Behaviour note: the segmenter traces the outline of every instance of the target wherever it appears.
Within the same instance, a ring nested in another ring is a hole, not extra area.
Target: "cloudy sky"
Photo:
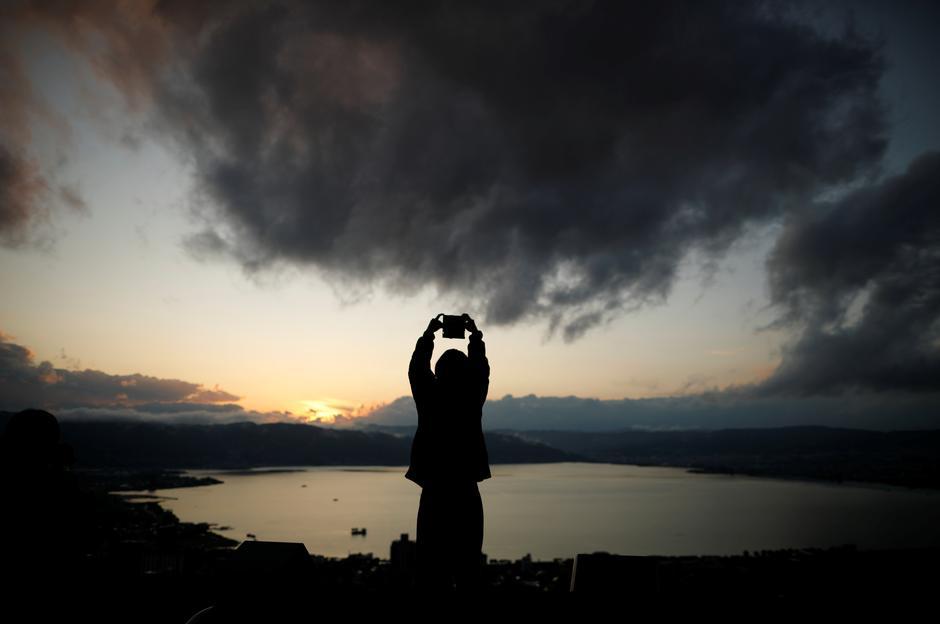
[[[434,314],[469,312],[484,332],[491,368],[489,426],[596,428],[623,426],[722,426],[821,423],[889,428],[940,426],[940,91],[936,79],[940,14],[934,2],[717,3],[525,2],[204,2],[133,0],[14,2],[0,11],[0,410],[42,406],[63,413],[216,420],[355,417],[390,425],[414,420],[405,369],[415,341]],[[438,338],[437,353],[461,343]]]

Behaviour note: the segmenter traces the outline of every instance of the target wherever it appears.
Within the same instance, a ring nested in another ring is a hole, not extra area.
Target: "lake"
[[[493,478],[479,483],[485,511],[484,552],[491,558],[516,559],[528,553],[535,559],[572,558],[578,553],[601,551],[639,555],[705,555],[738,554],[746,550],[837,546],[851,542],[862,548],[940,546],[940,492],[871,485],[852,485],[691,473],[685,469],[585,463],[491,465]],[[228,528],[217,532],[240,541],[252,532],[260,540],[303,542],[311,553],[341,557],[354,553],[370,553],[388,559],[390,543],[406,532],[414,539],[420,488],[403,477],[406,467],[330,467],[284,470],[224,471],[189,471],[194,475],[215,477],[225,482],[214,486],[160,490],[161,503],[184,521],[213,523]],[[367,527],[367,536],[351,536],[351,527]]]

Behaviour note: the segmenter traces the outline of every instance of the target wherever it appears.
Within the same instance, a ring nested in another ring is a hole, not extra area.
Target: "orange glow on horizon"
[[[386,403],[365,404],[336,398],[324,398],[320,399],[307,399],[296,402],[294,406],[301,406],[297,411],[289,410],[294,416],[303,421],[310,423],[337,424],[354,420],[365,416]]]

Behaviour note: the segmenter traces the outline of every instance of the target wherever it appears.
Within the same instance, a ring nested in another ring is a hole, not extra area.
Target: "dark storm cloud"
[[[240,398],[219,388],[206,388],[199,384],[173,379],[165,379],[140,374],[114,375],[91,369],[71,370],[57,368],[49,361],[35,363],[29,350],[0,334],[0,409],[17,410],[33,407],[50,409],[88,407],[128,407],[154,413],[159,411],[158,405],[165,404],[163,411],[174,411],[172,404],[186,402],[186,412],[197,402],[203,412],[213,407],[205,404],[231,402]]]
[[[152,89],[158,68],[168,60],[167,49],[170,39],[165,22],[153,14],[153,0],[128,0],[122,3],[110,0],[13,0],[0,3],[0,246],[15,247],[50,240],[50,220],[60,209],[87,212],[85,201],[74,188],[56,182],[57,172],[70,158],[68,147],[72,129],[68,119],[57,112],[55,103],[44,100],[39,86],[48,86],[47,76],[31,74],[30,54],[34,54],[40,44],[37,35],[51,36],[60,44],[86,58],[94,72],[117,87],[131,108],[142,107],[152,101]],[[55,151],[54,164],[42,161],[34,149],[34,131],[39,127],[51,131]],[[181,24],[186,24],[187,13],[168,3],[168,8]],[[83,97],[95,97],[90,90]]]
[[[27,161],[0,143],[0,244],[11,247],[21,245],[28,237],[28,229],[38,216],[36,213],[40,211],[37,195],[41,193],[44,186],[43,182],[33,170]]]
[[[849,390],[940,392],[940,153],[930,153],[914,161],[905,173],[887,179],[879,185],[863,188],[828,206],[820,205],[815,212],[792,218],[768,260],[772,300],[786,312],[780,322],[802,328],[802,334],[786,351],[781,365],[759,389],[766,393],[816,394]]]
[[[43,217],[44,207],[40,197],[46,182],[24,154],[24,146],[29,137],[28,127],[30,103],[33,99],[29,82],[19,57],[8,42],[9,24],[4,22],[0,13],[0,246],[16,247],[24,243],[29,237],[29,230],[33,223]]]
[[[242,3],[189,39],[182,62],[161,77],[158,102],[166,128],[194,155],[201,186],[216,208],[203,213],[208,227],[190,241],[194,251],[234,256],[251,271],[283,263],[315,266],[338,283],[383,283],[390,292],[407,293],[427,284],[484,314],[488,323],[505,324],[542,317],[571,339],[627,307],[664,299],[682,258],[692,249],[718,254],[750,224],[776,215],[829,185],[855,179],[878,162],[884,149],[884,115],[875,93],[883,69],[879,48],[848,33],[833,40],[755,4],[655,3],[641,8],[634,3],[420,3],[408,4]]]
[[[46,241],[50,233],[42,228],[48,226],[55,208],[62,207],[76,213],[87,213],[88,209],[85,201],[75,189],[66,185],[59,185],[55,194],[50,193],[50,180],[42,173],[37,165],[15,142],[5,146],[0,133],[0,247],[17,248]]]
[[[877,94],[884,71],[882,44],[807,18],[782,15],[775,3],[648,3],[596,2],[432,3],[245,1],[227,3],[62,1],[56,3],[18,2],[10,15],[55,32],[125,94],[132,107],[152,105],[159,136],[172,141],[195,166],[204,225],[187,243],[198,257],[233,257],[251,272],[287,264],[317,268],[343,290],[381,283],[390,293],[409,294],[426,284],[497,325],[540,319],[572,340],[617,313],[668,297],[680,261],[693,250],[715,258],[752,226],[781,218],[786,227],[768,264],[773,304],[795,336],[778,371],[756,391],[773,395],[804,395],[849,390],[937,390],[937,232],[934,217],[936,156],[924,157],[905,175],[875,184],[886,148],[886,114]],[[25,161],[0,154],[0,223],[22,224],[30,198],[5,182],[21,179]],[[23,118],[28,98],[0,85],[0,101]],[[0,48],[0,66],[16,85],[22,83],[22,63],[9,63],[9,46]],[[819,201],[828,191],[853,186],[859,190],[836,202]]]
[[[4,9],[8,22],[51,31],[123,92],[132,108],[153,102],[161,137],[173,137],[196,166],[197,179],[210,205],[203,213],[207,227],[189,240],[196,254],[232,256],[252,271],[284,263],[315,267],[342,288],[382,282],[389,292],[408,294],[427,284],[498,325],[539,317],[570,340],[627,308],[666,299],[680,260],[693,249],[718,255],[750,225],[778,215],[829,185],[855,180],[878,163],[884,149],[884,115],[876,94],[883,67],[880,47],[847,31],[834,38],[774,12],[775,3],[537,3],[415,2],[404,7],[382,2],[125,2],[63,0],[57,3],[17,2]],[[21,80],[23,61],[7,54],[0,64]],[[31,102],[26,84],[16,102]]]

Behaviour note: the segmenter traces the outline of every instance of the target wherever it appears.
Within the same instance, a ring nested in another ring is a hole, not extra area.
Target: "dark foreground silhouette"
[[[58,420],[46,411],[29,409],[14,414],[7,423],[0,440],[0,498],[3,506],[0,515],[0,532],[7,540],[1,560],[3,578],[42,579],[46,580],[68,578],[74,571],[77,539],[85,528],[73,512],[77,505],[78,490],[68,469],[73,460],[71,448],[61,442]]]
[[[405,476],[422,487],[417,518],[417,583],[422,590],[479,590],[481,580],[484,515],[482,501],[477,483],[491,477],[487,450],[482,428],[482,408],[487,396],[490,370],[482,335],[468,314],[458,317],[439,315],[431,320],[423,335],[418,339],[410,361],[408,375],[418,415],[418,427],[413,440],[409,467]],[[466,329],[470,331],[467,354],[450,348],[440,356],[432,373],[430,366],[435,331],[442,328],[444,337],[462,338]]]
[[[254,541],[237,544],[211,532],[211,525],[182,522],[154,501],[130,502],[113,492],[209,485],[212,481],[153,469],[137,472],[122,468],[73,470],[72,450],[60,437],[57,420],[47,412],[28,410],[9,417],[0,444],[0,482],[2,486],[4,545],[0,558],[4,580],[4,599],[0,603],[0,621],[123,622],[308,622],[322,620],[324,611],[341,609],[360,614],[400,607],[410,613],[434,608],[436,601],[396,602],[415,588],[417,545],[405,535],[391,544],[389,560],[364,553],[336,559],[306,552],[304,545]],[[896,616],[932,605],[940,548],[866,551],[845,547],[752,552],[734,556],[642,557],[595,553],[572,554],[574,558],[537,561],[528,556],[516,561],[490,560],[482,567],[482,590],[460,604],[494,609],[492,599],[524,600],[528,606],[551,608],[562,602],[587,611],[605,603],[628,609],[680,605],[726,613],[730,605],[763,614],[786,608],[837,607],[842,611],[886,607]],[[82,445],[75,446],[75,464],[82,464]]]

